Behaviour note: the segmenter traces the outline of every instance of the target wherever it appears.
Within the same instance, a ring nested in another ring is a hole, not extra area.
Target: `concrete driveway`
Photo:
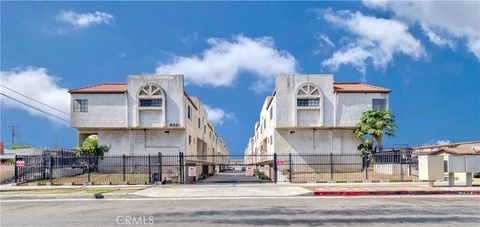
[[[137,195],[149,197],[166,198],[180,198],[178,197],[187,198],[210,197],[286,197],[297,196],[312,195],[313,192],[301,186],[286,186],[278,187],[278,185],[270,184],[224,184],[202,185],[195,184],[197,185],[172,185],[164,186],[166,185],[153,186],[149,188],[135,192],[134,194]]]

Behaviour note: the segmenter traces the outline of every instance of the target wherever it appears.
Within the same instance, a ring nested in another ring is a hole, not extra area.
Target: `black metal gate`
[[[241,155],[186,155],[182,153],[165,155],[161,153],[154,155],[132,156],[83,156],[58,154],[16,157],[15,178],[16,183],[36,182],[42,184],[101,184],[134,184],[175,183],[179,184],[190,183],[275,183],[279,182],[302,183],[382,181],[410,181],[418,179],[418,159],[408,151],[392,150],[392,152],[375,153],[367,156],[363,154],[299,154]]]
[[[187,155],[185,158],[186,171],[185,172],[185,178],[187,183],[270,183],[275,182],[274,159],[274,155]]]

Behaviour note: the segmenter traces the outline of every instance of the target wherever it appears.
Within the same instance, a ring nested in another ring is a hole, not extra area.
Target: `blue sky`
[[[251,133],[264,100],[273,90],[273,79],[276,73],[333,73],[336,81],[343,82],[359,81],[392,89],[390,107],[397,117],[398,130],[395,138],[387,140],[386,144],[424,145],[445,141],[457,141],[480,140],[480,29],[479,2],[446,3],[436,2],[405,3],[337,2],[266,2],[262,3],[246,2],[223,3],[119,2],[89,3],[71,2],[1,2],[1,60],[2,84],[61,109],[66,109],[65,90],[105,82],[125,82],[128,74],[164,73],[182,71],[187,79],[186,91],[209,106],[219,135],[223,137],[233,154],[242,154]],[[17,142],[43,147],[59,146],[72,147],[76,142],[75,130],[57,120],[13,102],[2,96],[1,113],[1,139],[8,145],[11,139],[8,125],[20,125]],[[47,108],[48,112],[66,118],[62,113]],[[9,92],[2,87],[2,93]]]

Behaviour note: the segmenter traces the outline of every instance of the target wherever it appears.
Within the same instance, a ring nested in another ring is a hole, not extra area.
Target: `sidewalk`
[[[429,187],[427,182],[393,182],[389,183],[326,183],[288,184],[284,183],[276,184],[267,183],[261,184],[180,184],[154,185],[110,185],[76,186],[67,185],[55,186],[24,186],[4,185],[0,186],[1,198],[26,197],[56,197],[75,196],[80,197],[91,196],[98,193],[103,194],[107,197],[112,196],[129,198],[133,197],[152,198],[201,198],[214,197],[219,198],[226,197],[283,197],[306,196],[336,196],[401,195],[457,194],[468,195],[480,195],[480,185],[477,184],[472,187],[448,187],[446,182],[437,182],[434,187]]]
[[[386,195],[431,195],[450,194],[473,195],[480,195],[480,185],[475,185],[472,187],[461,186],[449,187],[447,182],[436,182],[434,187],[429,187],[427,182],[417,182],[415,183],[366,183],[356,184],[318,185],[306,186],[311,190],[315,196],[353,196]],[[462,185],[461,182],[457,185]]]

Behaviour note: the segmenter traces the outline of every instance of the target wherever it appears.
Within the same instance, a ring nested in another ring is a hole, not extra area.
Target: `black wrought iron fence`
[[[156,182],[169,183],[195,183],[199,182],[208,183],[231,182],[285,182],[298,183],[319,182],[400,181],[411,181],[417,179],[418,171],[418,163],[416,157],[404,152],[384,152],[370,155],[354,154],[273,154],[251,155],[183,155],[183,153],[166,155],[159,153],[155,155],[129,156],[83,156],[59,155],[17,156],[15,171],[15,182],[20,183],[33,182],[55,184],[152,184]]]

